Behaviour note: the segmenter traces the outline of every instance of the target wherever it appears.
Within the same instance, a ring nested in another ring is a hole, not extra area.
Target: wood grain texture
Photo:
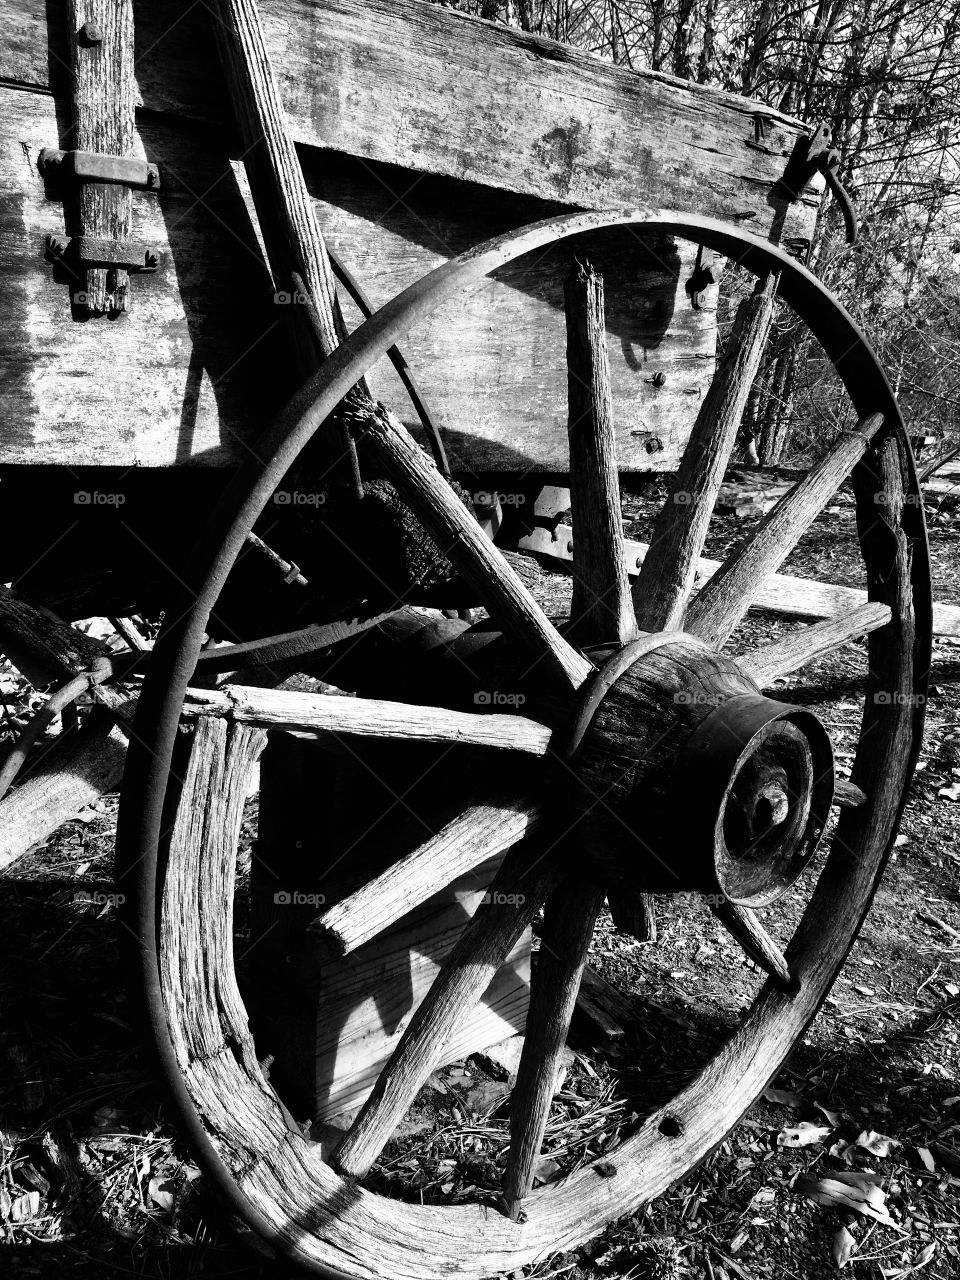
[[[106,716],[86,725],[76,734],[54,743],[28,778],[7,795],[0,806],[0,870],[6,869],[31,848],[104,794],[117,788],[122,778],[127,739],[124,730]]]
[[[510,1145],[502,1192],[507,1215],[515,1221],[521,1218],[522,1202],[530,1192],[557,1081],[557,1073],[580,987],[581,979],[596,920],[604,900],[604,890],[584,883],[580,876],[570,876],[557,887],[545,903],[540,933],[541,943],[531,981],[530,1003],[521,1058],[510,1102]]]
[[[510,851],[489,888],[484,902],[463,931],[376,1082],[373,1091],[332,1158],[332,1164],[347,1176],[360,1177],[367,1171],[441,1057],[447,1042],[469,1020],[472,1010],[524,930],[530,924],[557,880],[556,866],[536,838]]]
[[[727,354],[720,363],[698,412],[671,491],[658,514],[650,540],[651,549],[642,564],[633,591],[638,627],[646,631],[675,630],[681,627],[717,497],[726,472],[746,404],[765,347],[770,326],[778,277],[771,272],[752,296],[743,300],[738,308]]]
[[[190,690],[182,713],[190,719],[212,715],[224,716],[241,723],[347,737],[395,738],[402,741],[463,743],[518,751],[536,756],[546,755],[552,734],[550,728],[526,717],[496,714],[486,715],[455,711],[445,708],[335,695],[312,694],[293,690],[273,690],[250,686],[226,685],[214,690]]]
[[[842,433],[821,461],[777,503],[742,547],[728,558],[691,605],[685,623],[687,629],[718,646],[725,642],[749,608],[758,586],[776,572],[865,453],[883,422],[882,415],[872,414],[861,420],[854,431]]]
[[[282,105],[264,39],[257,4],[250,0],[214,0],[211,10],[212,26],[241,136],[244,162],[268,255],[278,285],[294,292],[291,271],[300,274],[313,300],[319,320],[319,332],[315,337],[304,307],[292,309],[294,334],[301,351],[301,373],[306,376],[319,358],[329,355],[343,335],[336,322],[336,289],[328,257]]]
[[[755,912],[750,909],[731,902],[711,902],[711,909],[723,926],[738,942],[748,957],[773,979],[776,985],[783,989],[788,989],[791,980],[788,965],[780,949],[760,921]]]
[[[231,162],[213,136],[177,131],[168,120],[141,117],[133,153],[158,164],[163,177],[159,195],[133,193],[133,235],[161,251],[161,270],[134,283],[143,303],[116,323],[80,324],[71,319],[72,276],[42,260],[46,235],[64,234],[64,207],[48,196],[35,162],[40,151],[60,139],[54,99],[0,87],[0,259],[8,290],[7,320],[0,332],[0,354],[9,373],[0,386],[0,461],[131,466],[232,466],[245,459],[263,427],[293,387],[287,317],[304,309],[289,285],[276,290],[254,230],[255,213],[243,164]],[[541,256],[521,259],[439,309],[404,337],[403,348],[442,425],[451,458],[458,468],[567,468],[562,282],[570,267],[569,248],[561,245]],[[691,415],[712,371],[716,313],[694,311],[683,289],[695,259],[692,245],[656,235],[647,242],[618,229],[584,237],[584,250],[621,281],[607,300],[612,389],[622,411],[617,430],[618,455],[625,470],[675,466]],[[445,259],[496,232],[541,218],[556,206],[446,179],[420,178],[401,203],[392,192],[405,190],[404,174],[333,153],[304,152],[300,157],[323,233],[379,306]],[[371,372],[371,387],[421,436],[416,414],[386,361]]]
[[[839,806],[856,808],[866,803],[868,798],[864,791],[846,779],[836,778],[834,786],[834,803]]]
[[[560,636],[515,572],[481,530],[477,522],[402,425],[380,405],[375,413],[359,415],[356,424],[362,440],[374,450],[383,468],[436,541],[437,545],[475,590],[502,627],[536,661],[543,661],[576,690],[594,667]]]
[[[267,47],[296,143],[341,150],[371,160],[531,194],[543,199],[592,208],[648,202],[727,217],[749,209],[760,234],[810,236],[823,183],[815,177],[797,204],[785,209],[769,196],[797,137],[810,131],[798,121],[764,105],[767,138],[762,147],[754,147],[754,101],[660,73],[632,71],[540,37],[415,0],[267,0],[260,6]],[[197,73],[212,53],[204,6],[185,7],[177,0],[137,4],[138,81],[146,109],[221,127],[229,117],[218,77]],[[10,0],[10,35],[0,52],[0,77],[34,89],[50,89],[45,7],[41,0]],[[53,9],[54,37],[62,37]]]
[[[71,149],[123,157],[131,155],[135,132],[135,102],[133,0],[67,0],[67,46],[73,77],[72,93],[73,129]],[[132,220],[132,194],[130,188],[115,184],[83,183],[69,196],[76,222],[73,234],[126,242],[130,239]],[[78,312],[85,316],[117,315],[127,310],[128,274],[124,269],[93,268],[80,272],[72,295]],[[102,38],[94,43],[80,34],[86,23],[96,24]]]
[[[812,619],[829,618],[854,610],[867,602],[867,594],[864,590],[777,573],[758,584],[750,608],[757,611]],[[572,558],[573,528],[561,522],[552,533],[548,529],[538,528],[520,540],[519,547],[529,554],[542,555],[553,561],[569,562]],[[941,604],[933,604],[933,626],[935,635],[960,635],[960,607]],[[628,571],[632,575],[636,574],[649,548],[649,543],[625,538]],[[721,566],[722,562],[704,557],[697,564],[698,576],[706,582]]]
[[[541,820],[540,805],[528,798],[472,806],[443,826],[432,838],[326,910],[308,927],[321,952],[340,956],[357,950],[437,892],[439,887],[461,878],[497,854],[501,854],[535,830]]]
[[[599,207],[657,201],[722,216],[748,209],[760,234],[810,235],[819,195],[813,190],[786,210],[768,197],[800,126],[780,116],[763,151],[752,147],[754,103],[660,76],[631,73],[542,40],[410,0],[400,6],[272,0],[261,8],[267,56],[277,70],[281,102],[316,196],[321,228],[379,304],[441,259],[500,228],[544,216],[559,204]],[[219,77],[205,73],[214,53],[205,6],[136,3],[137,76],[144,107],[131,153],[160,163],[162,195],[133,194],[133,236],[162,250],[162,272],[137,283],[145,304],[134,312],[135,328],[71,324],[67,279],[37,263],[44,235],[64,232],[61,207],[46,200],[32,160],[42,147],[63,144],[49,92],[67,93],[65,78],[51,84],[49,49],[66,48],[67,28],[57,9],[34,0],[11,0],[9,36],[0,50],[0,70],[7,87],[0,127],[0,256],[9,252],[15,324],[5,326],[3,355],[13,373],[0,394],[0,454],[5,461],[234,465],[274,404],[263,381],[252,376],[284,332],[236,179],[225,160],[222,140],[233,126],[229,98]],[[412,340],[411,362],[449,432],[457,465],[478,468],[519,464],[557,470],[564,466],[562,386],[538,372],[552,353],[562,374],[562,318],[558,289],[568,263],[546,267],[541,293],[528,289],[538,272],[519,263],[509,285],[491,281],[472,304],[448,309]],[[712,365],[714,310],[693,312],[684,288],[694,262],[692,248],[658,245],[638,276],[636,256],[625,262],[621,317],[608,299],[614,396],[630,407],[617,431],[621,467],[629,471],[674,467]],[[388,375],[375,393],[404,406]],[[130,415],[128,387],[136,385],[139,411]],[[514,403],[499,384],[508,368]],[[644,381],[659,372],[668,378],[661,388]]]
[[[741,668],[762,688],[777,678],[799,669],[855,638],[865,635],[887,624],[892,616],[889,607],[879,602],[869,602],[851,611],[787,634],[770,644],[739,657]]]
[[[590,265],[578,263],[565,282],[565,306],[567,333],[568,439],[572,520],[581,531],[574,556],[571,631],[583,643],[630,642],[637,634],[623,547],[623,527],[606,336],[603,280]]]

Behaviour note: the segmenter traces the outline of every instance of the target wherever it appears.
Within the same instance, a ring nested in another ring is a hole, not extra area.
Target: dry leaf
[[[829,1110],[819,1103],[814,1103],[815,1107],[826,1119],[831,1126],[835,1128],[841,1124],[842,1113],[838,1111],[833,1111]]]
[[[799,1107],[804,1101],[801,1095],[795,1092],[770,1087],[765,1090],[762,1095],[763,1099],[769,1102],[793,1108]]]
[[[914,1259],[913,1265],[916,1270],[926,1265],[931,1261],[936,1252],[936,1242],[930,1242],[920,1250]]]
[[[948,786],[940,788],[937,795],[952,801],[960,801],[960,779]]]
[[[851,1173],[838,1173],[833,1176],[820,1179],[804,1178],[797,1181],[795,1189],[816,1203],[855,1211],[889,1226],[897,1227],[896,1223],[887,1211],[885,1194],[873,1179],[875,1175]]]
[[[930,1150],[925,1147],[917,1147],[917,1153],[920,1159],[927,1171],[932,1173],[936,1171],[936,1164],[933,1156]]]
[[[166,1184],[162,1184],[155,1178],[151,1178],[148,1187],[148,1194],[151,1201],[159,1207],[167,1211],[172,1211],[174,1201],[174,1197],[171,1191],[166,1189]]]
[[[803,1120],[799,1125],[785,1128],[777,1135],[777,1145],[781,1147],[794,1148],[807,1146],[822,1142],[832,1131],[832,1127],[819,1126]]]
[[[902,1145],[899,1141],[888,1136],[871,1130],[861,1132],[855,1141],[855,1145],[862,1148],[874,1155],[881,1158],[889,1156],[893,1149]]]
[[[842,1269],[853,1257],[858,1247],[858,1242],[846,1226],[842,1226],[836,1234],[833,1240],[831,1254],[834,1263],[838,1269]]]

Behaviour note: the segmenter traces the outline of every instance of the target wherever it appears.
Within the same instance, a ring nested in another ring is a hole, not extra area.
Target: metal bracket
[[[857,225],[855,209],[852,200],[840,181],[838,175],[840,152],[832,146],[832,130],[828,124],[824,123],[817,126],[813,133],[807,137],[798,139],[783,175],[775,188],[791,201],[796,201],[815,173],[822,173],[826,179],[827,186],[835,200],[839,203],[844,220],[847,243],[854,244],[857,238]]]
[[[160,264],[161,254],[159,250],[138,242],[127,242],[83,236],[68,237],[51,235],[46,239],[46,256],[49,261],[79,268],[121,268],[129,272],[148,273],[156,272]]]
[[[80,151],[64,151],[52,148],[43,148],[38,157],[38,170],[46,181],[92,182],[125,186],[134,189],[158,191],[160,187],[160,175],[157,165],[135,158]]]
[[[694,310],[702,310],[706,301],[706,291],[710,286],[718,283],[719,275],[714,254],[700,245],[697,252],[697,256],[693,272],[686,282],[685,287]]]

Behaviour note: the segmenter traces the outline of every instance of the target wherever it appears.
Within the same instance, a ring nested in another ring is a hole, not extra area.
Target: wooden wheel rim
[[[494,240],[441,267],[396,298],[356,331],[295,397],[276,424],[270,461],[240,476],[212,519],[194,563],[210,566],[195,592],[184,593],[182,613],[171,609],[140,699],[128,761],[118,836],[119,875],[140,873],[136,905],[142,984],[152,1018],[153,1039],[178,1119],[206,1174],[249,1225],[295,1263],[322,1272],[353,1276],[483,1276],[517,1269],[552,1251],[567,1249],[663,1191],[718,1144],[778,1068],[815,1013],[857,933],[889,852],[920,742],[930,630],[929,580],[922,508],[910,446],[891,390],[869,347],[851,319],[805,268],[758,238],[713,220],[642,211],[579,214],[554,219]],[[267,1087],[236,1063],[235,1094],[224,1106],[245,1116],[245,1135],[271,1139],[247,1173],[236,1171],[242,1154],[211,1142],[205,1117],[181,1077],[159,979],[156,865],[177,719],[211,611],[244,538],[298,452],[353,384],[399,336],[443,298],[523,253],[579,232],[624,224],[691,238],[735,258],[754,273],[781,271],[781,293],[822,341],[859,413],[884,413],[883,440],[893,451],[904,479],[899,526],[877,528],[873,497],[882,485],[875,449],[859,463],[853,477],[871,597],[891,605],[892,622],[870,637],[870,672],[853,782],[885,779],[871,804],[842,812],[824,871],[787,953],[800,990],[785,994],[767,983],[737,1031],[695,1080],[616,1149],[616,1178],[602,1179],[589,1167],[532,1194],[525,1203],[526,1222],[516,1224],[480,1206],[426,1207],[386,1200],[337,1175],[298,1134],[276,1142],[276,1103]],[[293,1194],[298,1184],[312,1192],[309,1206]],[[891,558],[900,566],[900,579],[888,572]]]

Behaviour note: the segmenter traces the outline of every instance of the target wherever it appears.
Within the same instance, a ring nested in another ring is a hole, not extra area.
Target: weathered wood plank
[[[751,606],[751,610],[812,619],[829,618],[849,612],[867,604],[867,592],[860,589],[811,580],[792,575],[776,573],[759,582]],[[569,525],[559,524],[554,532],[538,527],[520,541],[521,550],[567,562],[572,560],[573,530]],[[960,635],[960,607],[936,603],[933,607],[933,631],[940,635]],[[648,548],[647,543],[625,538],[628,557],[628,572],[632,575],[637,573]],[[697,573],[706,581],[718,570],[722,562],[704,557],[697,562]]]
[[[751,146],[753,103],[663,76],[628,72],[551,43],[414,0],[361,4],[356,0],[270,0],[262,6],[266,41],[295,140],[312,145],[301,154],[324,234],[380,304],[440,261],[496,232],[544,216],[561,204],[595,207],[656,202],[727,217],[751,213],[750,228],[763,234],[809,234],[818,195],[785,210],[768,199],[799,126],[779,117],[767,151]],[[136,3],[137,74],[144,107],[132,153],[160,163],[161,196],[133,196],[133,237],[157,246],[168,260],[164,272],[137,285],[144,298],[130,326],[71,325],[65,287],[39,259],[44,235],[64,231],[61,206],[46,200],[33,162],[41,147],[62,144],[48,91],[67,33],[55,5],[13,0],[9,39],[0,50],[0,79],[33,91],[0,90],[0,256],[12,298],[0,354],[10,373],[0,400],[0,461],[165,466],[181,462],[234,466],[274,405],[254,376],[282,332],[247,211],[222,150],[233,135],[221,79],[198,71],[213,55],[205,7]],[[455,466],[560,469],[564,466],[561,284],[570,260],[567,253],[536,263],[521,263],[443,311],[411,338],[406,352],[452,441]],[[614,262],[623,285],[607,300],[612,389],[619,416],[618,455],[624,471],[674,468],[713,363],[713,312],[693,310],[685,292],[694,250],[665,243],[643,247],[616,236],[588,249],[600,272]],[[382,377],[372,385],[411,421],[394,381]],[[182,129],[186,121],[215,125],[214,133]],[[54,91],[70,88],[63,73]]]
[[[73,74],[73,119],[72,148],[81,151],[126,157],[133,143],[135,98],[133,9],[132,0],[67,0],[67,48]],[[130,237],[133,196],[129,188],[116,184],[84,183],[68,197],[76,215],[75,234],[126,242]],[[92,268],[79,273],[73,302],[81,316],[123,313],[127,305],[128,271],[121,269]]]
[[[64,209],[47,195],[35,162],[41,149],[61,142],[52,98],[0,88],[0,265],[7,283],[5,324],[0,328],[0,462],[105,466],[236,465],[291,386],[257,377],[257,369],[289,370],[280,353],[290,292],[275,294],[255,236],[243,169],[229,162],[212,137],[176,132],[160,121],[142,119],[133,153],[160,165],[160,194],[133,193],[133,236],[161,250],[161,271],[137,282],[139,305],[118,323],[71,321],[71,281],[42,260],[45,237],[64,232]],[[521,260],[442,308],[403,345],[444,430],[453,464],[459,468],[566,468],[563,282],[571,257],[562,247],[533,262]],[[691,417],[713,369],[714,313],[693,310],[683,286],[693,267],[694,247],[661,238],[645,246],[627,231],[583,238],[582,251],[619,283],[608,295],[607,322],[612,391],[618,414],[617,455],[626,470],[675,467]],[[543,203],[430,177],[399,205],[389,191],[403,176],[336,155],[303,154],[306,177],[325,236],[379,305],[443,261],[497,232],[535,220],[550,210]],[[373,390],[417,430],[415,416],[392,371],[377,369],[371,379]]]
[[[799,203],[785,210],[767,197],[804,125],[764,105],[766,142],[755,146],[753,101],[660,73],[631,71],[551,41],[417,0],[264,0],[260,6],[267,47],[296,142],[590,208],[649,202],[725,217],[751,212],[751,228],[764,235],[781,222],[783,236],[809,235],[822,182],[816,178]],[[178,0],[135,3],[138,77],[144,108],[221,126],[225,115],[221,81],[207,72],[212,52],[205,5],[185,6]],[[41,90],[50,88],[46,9],[43,0],[11,0],[11,36],[0,52],[0,78]],[[50,39],[63,41],[63,31],[52,30]]]

